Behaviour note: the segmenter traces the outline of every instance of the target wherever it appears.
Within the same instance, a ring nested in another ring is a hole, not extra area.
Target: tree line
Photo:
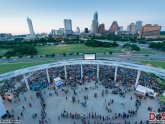
[[[36,48],[33,46],[18,46],[16,47],[12,49],[14,50],[7,51],[4,56],[7,58],[9,58],[13,56],[23,57],[24,56],[33,56],[37,54],[38,53]]]
[[[54,43],[55,45],[60,43],[62,40],[63,39],[58,38],[54,39],[56,38],[39,38],[41,39],[38,38],[29,40],[25,40],[21,38],[17,39],[16,39],[12,41],[0,41],[0,48],[6,48],[6,49],[15,47],[24,45],[24,46],[28,45],[26,46],[30,45],[35,46],[43,45],[41,46],[47,45],[47,43]]]
[[[149,44],[149,48],[154,48],[152,49],[160,50],[165,52],[165,40],[164,42],[152,43]]]
[[[96,47],[107,47],[105,48],[112,47],[117,47],[120,45],[114,41],[115,42],[105,42],[94,40],[88,40],[85,42],[85,46]]]

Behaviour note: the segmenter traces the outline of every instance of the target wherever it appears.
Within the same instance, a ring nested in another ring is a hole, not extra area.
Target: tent
[[[4,106],[3,101],[0,95],[0,119],[5,113],[6,115],[6,110]]]
[[[147,87],[141,86],[143,85],[138,85],[136,89],[137,93],[139,93],[139,94],[144,96],[148,93],[149,94],[153,94],[154,96],[154,90]]]
[[[145,96],[147,92],[146,91],[145,87],[140,85],[138,85],[136,89],[136,93],[141,95]]]
[[[56,78],[54,78],[54,82],[56,86],[60,86],[64,84],[64,82],[60,80],[62,79],[59,77]]]

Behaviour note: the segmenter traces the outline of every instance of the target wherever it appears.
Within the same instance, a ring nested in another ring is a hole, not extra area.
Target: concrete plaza
[[[70,87],[66,86],[60,88],[56,90],[58,92],[58,96],[53,89],[54,85],[50,85],[49,88],[43,89],[42,91],[47,107],[46,106],[47,119],[47,123],[50,124],[82,124],[82,119],[63,118],[62,119],[60,115],[65,111],[73,113],[86,114],[92,112],[96,113],[97,115],[101,115],[105,116],[106,115],[110,116],[111,120],[111,122],[124,124],[125,120],[129,121],[133,124],[136,122],[140,123],[141,119],[143,121],[149,120],[149,115],[148,106],[150,106],[154,109],[152,111],[158,112],[157,111],[159,107],[159,101],[155,99],[145,98],[147,99],[142,99],[141,104],[141,105],[138,110],[137,114],[127,119],[122,119],[120,118],[116,119],[112,119],[112,116],[116,115],[115,114],[115,113],[119,113],[128,112],[128,110],[134,110],[136,109],[135,105],[136,97],[134,94],[134,89],[135,88],[131,87],[132,91],[130,92],[126,92],[124,98],[120,96],[118,95],[120,94],[111,94],[112,90],[108,89],[108,93],[103,95],[102,96],[103,89],[105,92],[105,89],[102,84],[99,84],[97,88],[95,84],[92,80],[88,84],[86,81],[85,85],[80,85],[74,90],[77,94],[76,96],[73,91]],[[20,117],[21,123],[22,124],[39,124],[39,120],[41,117],[41,108],[40,99],[36,97],[36,92],[34,91],[30,91],[26,92],[22,95],[20,95],[20,101],[16,102],[14,102],[14,97],[11,103],[9,102],[5,102],[6,109],[10,111],[9,112],[14,114],[14,119],[18,120],[17,119],[18,115]],[[112,112],[110,113],[105,109],[105,105],[111,100],[109,99],[113,99],[114,103],[110,105]],[[88,100],[86,100],[86,107],[85,107],[81,104],[85,102],[84,97],[84,96],[88,96]],[[90,118],[86,119],[89,120],[90,124],[94,124],[94,119]],[[37,118],[32,119],[32,114],[36,114],[35,113],[38,115]],[[75,96],[75,102],[73,104],[72,100],[72,96]],[[97,97],[93,97],[95,93],[97,93]],[[23,111],[23,117],[20,116],[21,111],[22,113]],[[68,89],[67,95],[64,91],[67,90]],[[24,106],[26,110],[23,110],[22,106]],[[29,106],[29,103],[31,103],[32,107]],[[85,87],[89,89],[85,90]],[[132,96],[132,100],[130,99]]]

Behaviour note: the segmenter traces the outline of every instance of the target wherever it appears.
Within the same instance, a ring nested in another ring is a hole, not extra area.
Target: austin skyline
[[[63,0],[58,1],[54,0],[23,0],[25,1],[19,0],[0,0],[0,33],[24,34],[28,34],[29,30],[27,25],[26,18],[28,15],[32,19],[33,23],[33,27],[36,33],[44,32],[49,33],[53,29],[64,28],[63,21],[66,17],[72,20],[73,31],[75,31],[77,26],[79,27],[82,32],[86,26],[89,30],[91,26],[91,22],[93,18],[93,13],[97,10],[99,17],[99,24],[104,23],[105,25],[105,29],[108,31],[113,21],[117,21],[119,26],[123,26],[125,31],[129,24],[134,23],[139,20],[143,21],[143,25],[146,24],[158,24],[162,26],[162,30],[165,30],[165,27],[164,10],[165,1],[161,0],[158,1],[154,0],[147,1],[141,0],[136,1],[128,0],[123,1],[119,0],[109,0],[95,1],[91,0],[91,1],[86,0],[82,1],[72,0],[69,1]]]

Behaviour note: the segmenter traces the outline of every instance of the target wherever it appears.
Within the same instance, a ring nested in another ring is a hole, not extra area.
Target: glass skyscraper
[[[94,14],[94,16],[92,22],[91,29],[91,33],[95,34],[98,33],[98,15],[97,10]]]
[[[64,20],[65,34],[67,35],[71,35],[72,33],[72,21],[69,19],[64,19]]]

